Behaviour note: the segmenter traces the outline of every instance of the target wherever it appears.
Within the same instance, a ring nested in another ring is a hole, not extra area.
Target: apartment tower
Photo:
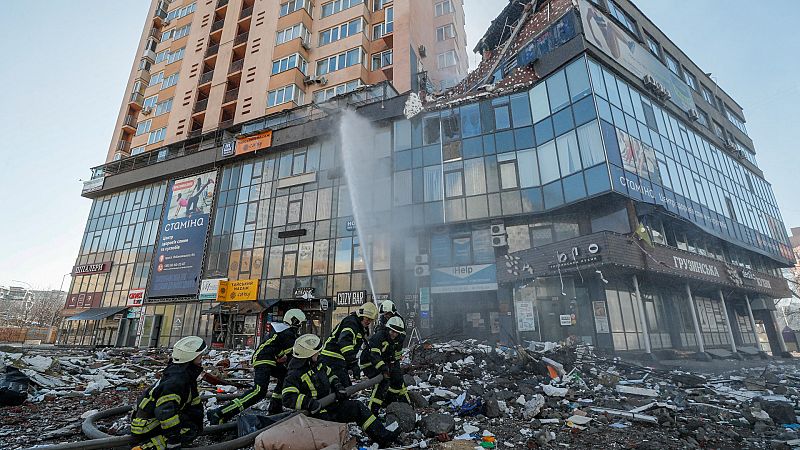
[[[256,118],[312,102],[320,102],[363,86],[389,80],[399,92],[424,89],[438,91],[452,86],[466,75],[468,66],[463,0],[289,0],[152,0],[133,64],[107,156],[107,162],[150,151],[217,129],[223,129]]]

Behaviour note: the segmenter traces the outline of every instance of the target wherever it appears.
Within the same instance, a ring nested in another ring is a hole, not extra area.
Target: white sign
[[[562,326],[571,326],[572,324],[572,320],[571,315],[567,314],[568,315],[560,315],[559,318],[561,327]]]
[[[129,290],[127,301],[127,306],[131,306],[138,307],[142,306],[143,304],[145,289],[137,289],[133,290]]]
[[[227,281],[227,278],[220,278],[218,279],[203,279],[201,282],[200,290],[198,298],[200,300],[216,300],[218,292],[220,281]]]
[[[105,177],[99,177],[83,182],[82,193],[94,192],[103,189]]]
[[[536,331],[536,326],[535,321],[536,313],[533,300],[522,300],[515,303],[515,307],[517,324],[517,328],[519,332],[527,332]]]
[[[596,329],[596,332],[604,334],[610,333],[609,321],[606,307],[605,302],[601,301],[593,301],[593,312]]]

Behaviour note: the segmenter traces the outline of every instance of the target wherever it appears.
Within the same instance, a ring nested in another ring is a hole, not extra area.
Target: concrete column
[[[731,351],[735,354],[737,353],[736,345],[735,343],[731,325],[726,305],[725,299],[723,293],[721,289],[719,289],[718,292],[721,303],[726,325],[728,337],[729,337],[731,347]]]
[[[747,308],[748,315],[750,323],[755,340],[754,346],[761,352],[760,345],[756,325],[752,311],[749,296],[745,294],[745,301]]]
[[[651,345],[649,331],[646,320],[646,314],[644,308],[643,301],[640,292],[637,275],[633,275],[633,283],[637,300],[639,307],[639,316],[640,326],[644,334],[645,350],[647,354],[651,354]]]
[[[699,325],[698,320],[698,315],[696,305],[694,301],[690,285],[686,282],[686,289],[690,306],[690,309],[698,347],[698,351],[701,353],[705,353],[705,348],[703,339]]]
[[[779,327],[775,311],[770,309],[770,315],[776,330],[777,338],[782,354],[789,354],[787,349],[786,344],[782,335],[782,327]]]

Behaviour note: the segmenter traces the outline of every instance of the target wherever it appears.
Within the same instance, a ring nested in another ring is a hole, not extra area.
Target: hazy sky
[[[5,2],[0,21],[0,53],[5,57],[0,69],[0,155],[6,169],[0,179],[0,285],[20,279],[36,286],[57,288],[74,263],[91,201],[80,197],[81,179],[88,179],[90,167],[103,163],[147,10],[149,0],[29,0],[22,2]],[[750,0],[736,0],[723,4],[718,0],[681,1],[685,7],[675,8],[676,3],[659,0],[638,0],[636,4],[704,70],[718,75],[719,84],[744,107],[750,136],[755,142],[760,165],[773,184],[787,227],[800,226],[800,210],[793,186],[800,159],[794,147],[796,129],[800,119],[800,80],[796,77],[800,64],[795,56],[795,23],[800,16],[792,0],[771,0],[768,8],[753,8]],[[465,0],[469,52],[507,0]],[[470,56],[471,67],[478,57]]]

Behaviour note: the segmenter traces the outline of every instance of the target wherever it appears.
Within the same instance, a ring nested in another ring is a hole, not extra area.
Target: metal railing
[[[213,44],[208,47],[204,57],[208,58],[209,57],[217,54],[219,49],[219,44]]]
[[[154,27],[150,29],[149,33],[149,37],[152,37],[159,40],[160,41],[161,32],[156,28]]]
[[[234,42],[234,46],[236,46],[247,42],[249,34],[249,32],[243,32],[235,37]]]
[[[253,12],[253,6],[252,6],[242,10],[240,15],[239,18],[240,20],[245,18],[251,16]]]
[[[135,128],[136,128],[137,124],[136,122],[136,118],[134,115],[128,114],[125,118],[123,124],[123,126],[129,126]]]
[[[198,100],[195,104],[193,109],[193,113],[196,113],[204,111],[207,109],[208,99],[209,98],[205,98],[205,99]]]
[[[199,80],[199,84],[204,84],[209,82],[213,79],[214,69],[209,71],[202,74]]]
[[[131,142],[122,140],[120,140],[117,145],[116,147],[116,151],[121,152],[129,152],[130,150]]]
[[[238,97],[239,88],[234,88],[225,92],[224,98],[223,99],[223,103],[227,103],[236,100]]]
[[[242,70],[243,68],[244,59],[243,58],[232,62],[229,69],[228,74],[234,73]]]
[[[214,32],[223,28],[224,22],[224,18],[213,23],[211,28],[211,32]]]

